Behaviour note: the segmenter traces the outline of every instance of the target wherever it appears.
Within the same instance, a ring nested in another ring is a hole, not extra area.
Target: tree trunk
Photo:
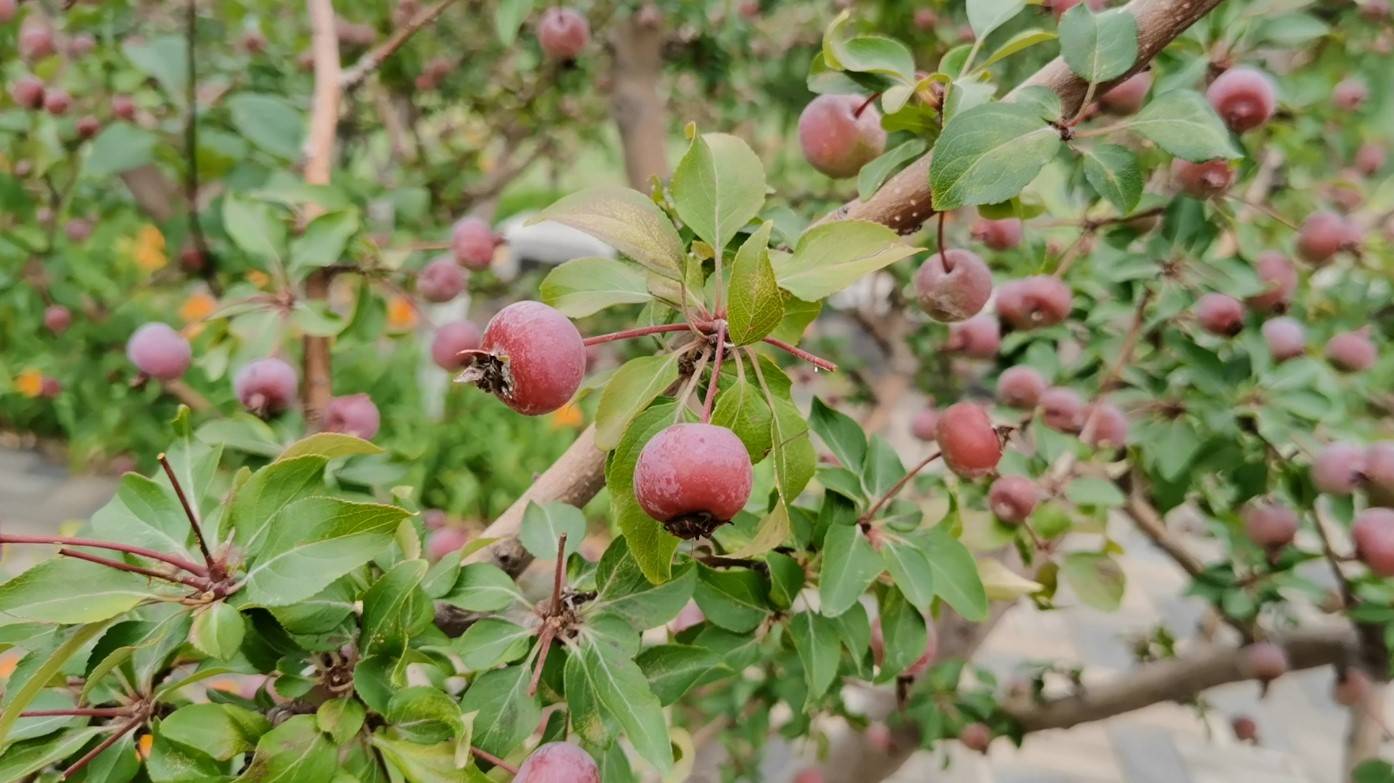
[[[659,82],[663,65],[662,55],[663,35],[661,24],[645,24],[634,14],[620,22],[611,38],[612,58],[612,112],[620,133],[627,177],[631,187],[647,193],[652,177],[666,177],[669,171],[666,147],[668,129],[664,102],[659,92]]]
[[[1353,771],[1362,763],[1377,757],[1386,732],[1383,715],[1388,683],[1373,682],[1362,700],[1349,708],[1350,721],[1346,738],[1343,780],[1351,781]]]

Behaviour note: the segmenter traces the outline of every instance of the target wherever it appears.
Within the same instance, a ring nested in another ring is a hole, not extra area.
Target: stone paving
[[[950,747],[953,765],[942,771],[939,756],[922,752],[891,779],[896,783],[1227,783],[1338,783],[1346,716],[1329,698],[1333,672],[1324,668],[1281,678],[1261,700],[1255,683],[1243,683],[1212,690],[1205,697],[1214,709],[1202,719],[1193,708],[1161,704],[1101,723],[1030,736],[1021,750],[999,741],[986,758]],[[1199,601],[1183,597],[1184,574],[1146,540],[1119,521],[1113,535],[1127,550],[1123,560],[1128,582],[1122,610],[1110,614],[1078,606],[1051,612],[1038,612],[1021,605],[996,629],[980,653],[979,663],[1005,674],[1025,660],[1047,658],[1085,663],[1091,677],[1125,676],[1130,664],[1127,635],[1164,622],[1181,637],[1191,636],[1205,611]],[[61,467],[32,452],[0,449],[0,529],[18,533],[52,533],[65,523],[83,519],[110,498],[117,484],[113,477],[71,476]],[[1228,727],[1229,716],[1242,712],[1257,720],[1261,746],[1237,743]],[[12,574],[37,554],[33,547],[8,547],[0,572]]]

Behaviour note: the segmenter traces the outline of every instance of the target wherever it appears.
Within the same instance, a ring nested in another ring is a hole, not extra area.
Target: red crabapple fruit
[[[73,35],[66,43],[65,48],[65,52],[70,58],[79,59],[91,53],[96,48],[96,40],[94,36],[89,33],[80,33]]]
[[[948,338],[944,346],[946,351],[961,353],[971,358],[980,359],[991,359],[996,356],[1001,344],[1001,330],[997,317],[989,313],[981,313],[965,321],[951,325]]]
[[[529,755],[513,778],[513,783],[600,783],[601,777],[598,766],[591,756],[578,746],[567,742],[550,742],[540,746]]]
[[[1053,387],[1042,392],[1039,398],[1043,422],[1049,427],[1058,431],[1077,434],[1084,425],[1085,403],[1079,394],[1072,389],[1064,387]]]
[[[1003,371],[998,379],[996,387],[998,401],[1002,404],[1012,407],[1024,409],[1034,409],[1047,389],[1047,384],[1044,378],[1033,368],[1023,365],[1018,365]]]
[[[1333,90],[1332,95],[1333,101],[1337,107],[1343,110],[1350,111],[1357,109],[1364,103],[1368,96],[1368,88],[1363,80],[1357,77],[1348,77],[1337,84]]]
[[[1357,330],[1337,333],[1326,343],[1325,352],[1328,361],[1339,369],[1349,372],[1363,371],[1373,366],[1379,356],[1366,327]]]
[[[856,175],[863,165],[880,155],[885,148],[887,134],[881,125],[881,115],[875,106],[865,105],[866,99],[856,95],[839,95],[825,94],[814,98],[803,110],[798,121],[798,133],[804,156],[815,169],[832,178],[846,178]]]
[[[690,600],[668,624],[669,629],[674,635],[705,622],[706,617],[700,607],[695,601]]]
[[[68,329],[72,321],[71,311],[62,305],[50,305],[44,310],[43,322],[46,328],[54,334],[60,334]]]
[[[1173,178],[1185,195],[1201,200],[1208,199],[1225,192],[1235,180],[1235,169],[1226,160],[1213,160],[1201,163],[1194,163],[1178,158],[1173,160],[1171,170]]]
[[[520,301],[509,305],[495,314],[486,326],[478,350],[467,355],[469,360],[458,380],[475,383],[478,387],[493,394],[515,411],[527,415],[538,415],[554,411],[569,402],[583,380],[587,356],[583,339],[572,322],[554,308],[536,301]]]
[[[1037,275],[1007,282],[1000,286],[996,305],[998,314],[1015,328],[1023,330],[1059,324],[1067,318],[1073,306],[1073,300],[1070,288],[1058,278],[1047,275]]]
[[[447,525],[449,518],[446,512],[440,509],[435,508],[427,509],[422,512],[422,518],[424,526],[429,530],[438,530]]]
[[[1298,254],[1307,261],[1318,266],[1323,265],[1339,252],[1351,249],[1356,243],[1356,233],[1343,217],[1333,212],[1319,211],[1311,215],[1304,221],[1299,230],[1297,245]]]
[[[1366,450],[1358,444],[1346,442],[1338,442],[1326,445],[1315,457],[1311,469],[1312,479],[1319,492],[1336,495],[1347,495],[1354,491],[1363,481],[1366,467]]]
[[[1265,251],[1258,256],[1255,262],[1255,270],[1260,278],[1267,286],[1263,292],[1248,298],[1247,303],[1254,309],[1261,312],[1279,312],[1286,309],[1297,286],[1298,280],[1296,270],[1284,255],[1276,251]]]
[[[1354,164],[1356,169],[1365,176],[1373,176],[1384,167],[1386,160],[1386,153],[1383,147],[1374,142],[1366,142],[1359,147],[1354,158]]]
[[[1007,475],[996,479],[991,486],[988,495],[988,504],[993,513],[1003,522],[1012,525],[1017,525],[1028,519],[1042,498],[1043,492],[1037,483],[1029,478],[1017,475]]]
[[[986,753],[992,738],[991,728],[980,722],[974,722],[963,727],[958,736],[959,741],[969,750],[980,753]]]
[[[1271,354],[1276,361],[1280,362],[1300,356],[1305,352],[1306,336],[1302,325],[1291,317],[1278,317],[1266,321],[1262,327],[1262,333]]]
[[[1394,441],[1381,441],[1369,445],[1366,451],[1362,473],[1366,490],[1373,504],[1381,506],[1394,506]]]
[[[1363,703],[1368,697],[1373,686],[1373,679],[1361,668],[1349,667],[1340,673],[1333,687],[1333,700],[1338,704],[1348,707],[1353,707]]]
[[[417,290],[426,301],[436,303],[451,301],[463,291],[466,283],[465,274],[450,257],[440,257],[427,264],[419,273],[417,279]]]
[[[99,119],[92,115],[85,115],[79,118],[75,124],[75,129],[79,137],[84,140],[90,139],[96,136],[101,130],[101,123]]]
[[[127,344],[127,357],[143,374],[161,380],[173,380],[182,376],[190,366],[192,354],[190,344],[182,335],[164,323],[152,322],[142,326],[134,332]]]
[[[1210,292],[1202,296],[1194,308],[1194,313],[1202,328],[1213,334],[1230,337],[1238,334],[1243,328],[1243,307],[1239,301],[1225,294]]]
[[[331,400],[325,411],[324,430],[352,435],[365,440],[371,440],[378,432],[380,425],[380,414],[376,405],[366,393],[336,397]]]
[[[1132,115],[1141,109],[1152,84],[1153,78],[1150,71],[1142,71],[1130,77],[1112,88],[1100,98],[1100,103],[1108,112],[1118,115]]]
[[[478,328],[471,321],[461,320],[442,325],[435,334],[430,348],[433,361],[438,366],[448,371],[458,371],[470,363],[470,357],[463,352],[479,349],[482,336]]]
[[[921,409],[916,413],[911,422],[911,435],[920,441],[929,442],[935,441],[936,429],[939,413],[932,403],[927,403],[925,407]]]
[[[487,269],[492,262],[495,248],[499,243],[497,237],[486,222],[476,217],[466,217],[456,222],[452,228],[451,247],[456,262],[465,267],[476,270]]]
[[[1096,447],[1121,447],[1126,445],[1129,431],[1129,424],[1126,414],[1114,404],[1106,401],[1092,403],[1085,411],[1082,437],[1085,442]]]
[[[1229,69],[1214,80],[1206,92],[1206,96],[1211,106],[1233,132],[1240,133],[1259,127],[1270,119],[1276,107],[1276,90],[1270,77],[1258,69],[1242,66]]]
[[[1256,722],[1250,717],[1241,715],[1232,719],[1231,723],[1231,727],[1236,739],[1242,742],[1252,742],[1257,741],[1258,731]]]
[[[30,13],[21,24],[17,40],[18,50],[21,58],[28,63],[45,58],[55,53],[55,38],[53,30],[41,13]]]
[[[993,278],[987,266],[977,254],[961,249],[951,249],[943,253],[935,252],[922,263],[915,277],[915,287],[920,307],[932,318],[941,322],[956,322],[966,320],[979,312],[991,296]]]
[[[1245,505],[1241,511],[1241,517],[1246,534],[1253,542],[1266,549],[1275,550],[1286,546],[1292,542],[1298,528],[1298,517],[1295,511],[1283,504],[1267,499],[1256,499]]]
[[[973,238],[982,242],[989,248],[995,250],[1004,250],[1014,248],[1021,243],[1023,232],[1023,225],[1021,220],[1017,218],[1010,218],[995,220],[983,218],[976,221],[971,230]]]
[[[868,725],[863,733],[864,739],[868,746],[882,753],[891,753],[895,747],[895,739],[889,727],[885,723],[875,722]]]
[[[47,90],[44,95],[44,109],[50,114],[54,116],[60,116],[65,115],[71,106],[72,100],[70,95],[64,90],[55,88]]]
[[[468,532],[462,527],[451,525],[445,525],[430,532],[427,539],[427,555],[430,560],[437,561],[458,550],[468,542],[469,538]]]
[[[295,400],[298,384],[298,378],[295,369],[285,361],[274,357],[268,357],[251,362],[240,369],[234,377],[234,391],[237,398],[247,410],[259,416],[270,416],[289,408]]]
[[[538,40],[545,55],[554,60],[573,60],[584,50],[590,40],[590,29],[587,19],[575,10],[568,8],[549,8],[542,16],[538,24],[537,33]]]
[[[136,113],[136,107],[134,101],[128,95],[117,95],[112,98],[111,103],[111,110],[113,115],[119,119],[127,121],[134,120]]]
[[[1241,669],[1245,676],[1267,682],[1277,679],[1291,670],[1286,650],[1282,647],[1272,642],[1261,641],[1248,645],[1241,650]]]
[[[801,770],[794,775],[791,779],[790,783],[826,783],[825,778],[821,770],[815,767],[809,767]]]
[[[972,479],[982,477],[993,471],[1002,455],[1002,443],[985,408],[971,402],[961,401],[945,409],[938,420],[936,431],[936,439],[948,467],[961,477]]]
[[[916,28],[923,32],[928,32],[933,30],[938,21],[938,17],[934,10],[929,8],[918,8],[913,15],[913,22]]]
[[[1355,543],[1358,557],[1372,572],[1381,577],[1394,577],[1394,510],[1380,507],[1373,507],[1363,510],[1358,514],[1352,527],[1352,537]]]
[[[661,522],[670,533],[686,539],[708,536],[719,526],[731,520],[749,500],[753,479],[749,454],[741,440],[730,429],[710,424],[679,422],[659,432],[642,449],[635,467],[634,490],[638,503],[649,516]]]
[[[25,108],[34,109],[40,108],[44,104],[45,88],[44,83],[36,76],[29,74],[25,74],[16,79],[10,86],[10,95],[16,104]]]
[[[0,24],[7,23],[13,20],[17,14],[18,8],[18,0],[0,0]]]

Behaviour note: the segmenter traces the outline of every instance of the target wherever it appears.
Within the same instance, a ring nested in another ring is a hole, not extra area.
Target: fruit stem
[[[776,338],[766,337],[762,341],[812,364],[816,367],[831,372],[837,372],[837,365],[829,361]]]
[[[545,624],[539,636],[539,653],[529,685],[528,696],[535,696],[549,651],[555,637],[555,630],[551,622],[544,620]]]
[[[118,726],[115,732],[85,754],[61,774],[61,779],[66,781],[74,776],[87,765],[131,731],[138,727],[145,719],[143,715],[138,714],[130,720]]]
[[[869,508],[859,521],[863,523],[868,522],[873,519],[877,512],[899,493],[907,483],[926,467],[940,457],[942,452],[936,451],[917,464],[900,479]]]
[[[497,767],[501,768],[514,775],[518,774],[518,768],[491,754],[475,746],[471,746],[470,750],[473,755]]]
[[[945,245],[945,224],[946,212],[939,212],[937,224],[937,237],[938,247],[941,263],[945,272],[952,272],[952,266],[946,254]]]
[[[567,539],[567,535],[564,531],[559,537],[556,563],[554,573],[553,588],[551,606],[551,616],[559,616],[562,611],[561,599],[565,565],[565,550]]]
[[[20,717],[28,718],[37,717],[123,717],[133,715],[132,709],[128,708],[70,708],[66,709],[33,710],[20,712]]]
[[[177,575],[166,574],[155,570],[122,562],[118,560],[106,558],[71,549],[65,547],[59,549],[59,555],[94,563],[122,571],[140,574],[145,576],[191,587],[202,591],[208,589],[209,585],[191,578]]]
[[[864,112],[881,94],[879,91],[868,96],[853,112],[853,117],[859,119]]]
[[[727,330],[727,325],[725,319],[717,320],[717,338],[714,361],[702,413],[702,423],[709,423],[713,409],[721,369],[724,355]]]
[[[692,328],[689,324],[684,323],[680,324],[666,324],[634,328],[587,338],[583,340],[584,345],[588,347],[605,343],[656,334],[688,331]]]
[[[72,547],[86,547],[113,550],[144,557],[169,564],[199,576],[208,576],[207,569],[198,564],[180,557],[155,551],[147,548],[100,540],[59,536],[24,535],[18,534],[0,534],[0,544],[47,544]]]
[[[216,571],[218,567],[207,545],[198,517],[197,513],[191,504],[165,453],[160,453],[157,458],[169,480],[192,528],[205,563],[211,573]]]

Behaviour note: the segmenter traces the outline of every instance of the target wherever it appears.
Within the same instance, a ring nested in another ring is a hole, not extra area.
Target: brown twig
[[[180,557],[163,553],[143,547],[101,540],[60,536],[29,535],[17,534],[0,534],[0,544],[48,544],[63,547],[78,547],[106,549],[144,557],[162,562],[182,569],[198,576],[208,576],[207,569],[203,566]]]
[[[138,714],[130,720],[118,726],[115,732],[85,754],[64,771],[61,776],[62,781],[70,779],[96,758],[131,731],[135,729],[145,721],[145,715]]]
[[[874,519],[876,513],[900,492],[907,483],[930,464],[942,456],[942,452],[936,451],[917,464],[901,478],[869,508],[859,521],[866,522]]]
[[[211,573],[216,570],[216,562],[210,551],[203,533],[197,511],[190,502],[165,453],[160,453],[157,458],[173,488],[194,533],[205,563]]]
[[[340,74],[339,83],[342,89],[348,91],[356,87],[370,74],[379,68],[385,60],[403,46],[411,36],[441,15],[456,0],[441,0],[431,6],[423,9],[379,44],[368,51],[355,63]]]
[[[836,364],[797,347],[784,341],[771,337],[767,337],[762,340],[768,344],[812,364],[816,367],[829,372],[836,372],[838,368]]]
[[[117,560],[103,557],[67,548],[60,548],[57,554],[105,566],[117,570],[134,573],[203,591],[207,589],[209,585],[193,578],[175,574],[169,574],[152,569],[134,565]]]

